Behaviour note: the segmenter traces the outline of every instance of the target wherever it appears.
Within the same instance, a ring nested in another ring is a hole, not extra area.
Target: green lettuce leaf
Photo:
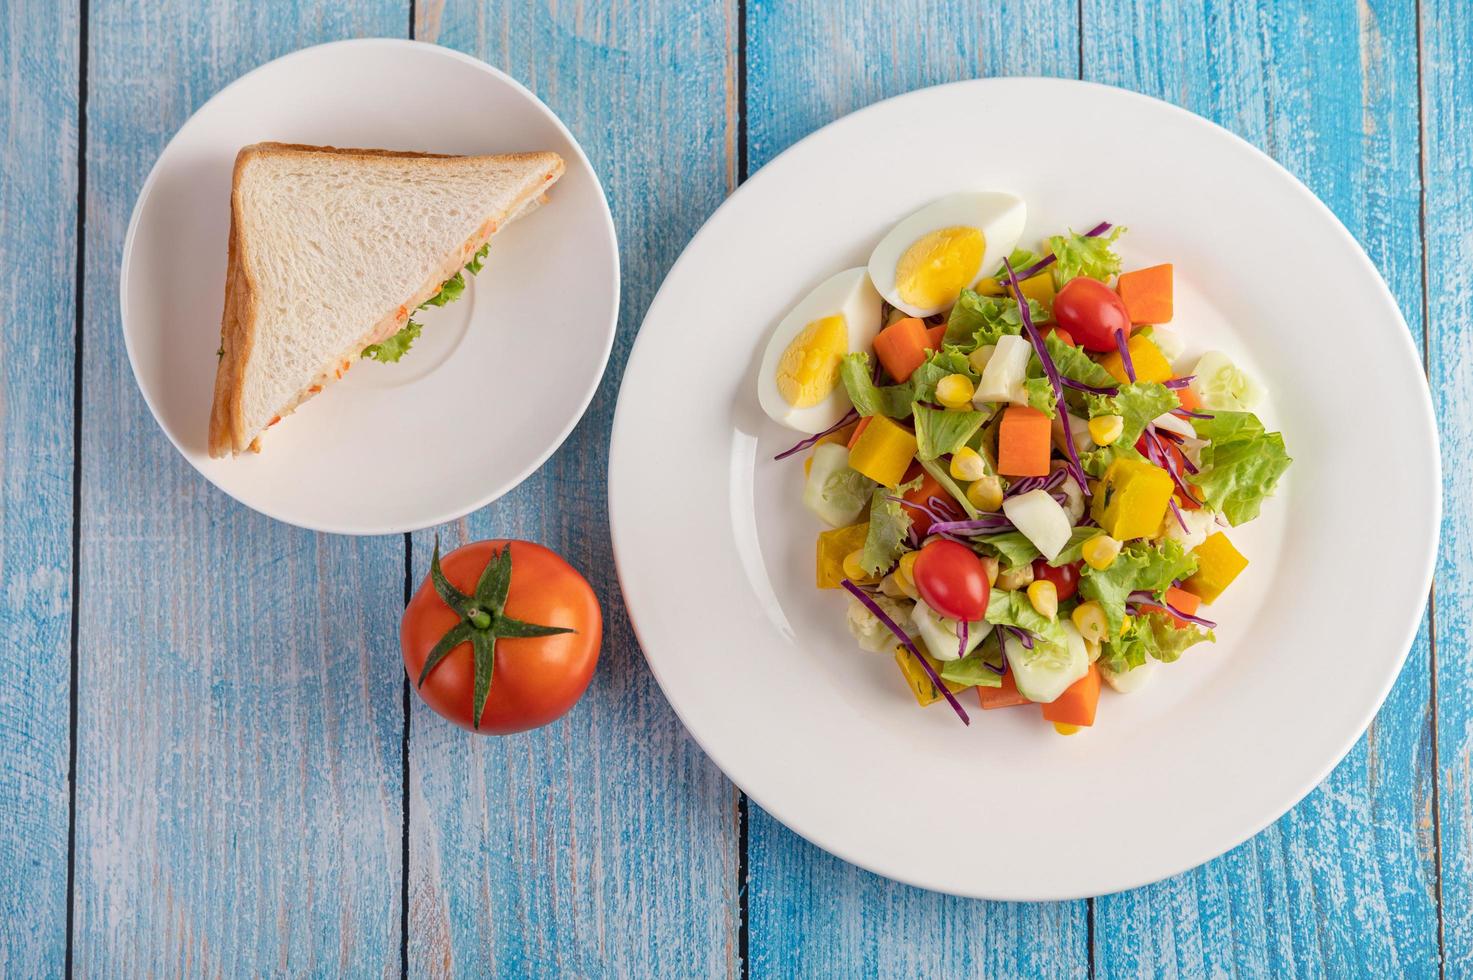
[[[1013,531],[973,538],[974,544],[980,546],[984,552],[999,559],[1004,570],[1011,569],[1029,563],[1042,555],[1035,546],[1022,532]]]
[[[1065,377],[1086,384],[1098,387],[1116,387],[1119,382],[1081,348],[1067,344],[1051,333],[1045,339],[1045,345],[1059,372]]]
[[[919,485],[919,481],[913,481],[896,489],[893,493],[885,488],[878,488],[872,495],[867,536],[861,552],[860,565],[868,575],[876,575],[888,571],[907,548],[906,543],[911,523],[907,508],[888,498],[893,495],[897,497]]]
[[[1209,441],[1200,453],[1200,472],[1192,478],[1210,507],[1224,515],[1232,525],[1236,526],[1257,517],[1263,500],[1274,493],[1279,480],[1291,463],[1280,432],[1267,433],[1259,419],[1253,413],[1218,411],[1209,419],[1195,419],[1193,424],[1199,437]]]
[[[1023,387],[1030,406],[1042,412],[1051,419],[1057,418],[1057,400],[1051,383],[1046,376],[1026,377]],[[1033,364],[1038,365],[1036,355]]]
[[[1124,633],[1104,642],[1101,653],[1101,663],[1115,673],[1122,673],[1143,665],[1148,657],[1164,663],[1175,662],[1187,648],[1202,642],[1215,642],[1215,634],[1192,627],[1179,629],[1170,618],[1155,612],[1136,617]]]
[[[1159,597],[1174,580],[1188,577],[1196,569],[1196,557],[1185,552],[1176,540],[1167,539],[1158,546],[1140,540],[1127,545],[1107,569],[1096,569],[1086,565],[1082,568],[1078,591],[1084,599],[1097,601],[1105,612],[1111,637],[1118,634],[1126,614],[1126,601],[1133,591],[1148,591]]]
[[[861,351],[848,353],[841,362],[840,369],[841,380],[856,411],[862,416],[882,415],[897,419],[910,417],[915,388],[909,383],[887,386],[878,386],[873,383],[870,356],[868,352]]]
[[[1175,393],[1160,383],[1140,381],[1120,387],[1115,396],[1085,395],[1089,418],[1105,415],[1120,415],[1123,420],[1123,431],[1113,446],[1133,447],[1147,425],[1158,416],[1179,407],[1180,401]]]
[[[372,359],[385,363],[396,363],[410,348],[415,340],[420,336],[422,325],[411,318],[402,328],[393,335],[380,343],[369,345],[361,353],[360,357]]]
[[[1005,625],[1025,630],[1047,643],[1062,644],[1067,642],[1058,617],[1050,619],[1036,612],[1023,590],[1011,591],[994,589],[991,593],[986,614],[986,621],[997,626]]]
[[[1027,249],[1015,247],[1009,256],[1006,264],[1000,264],[991,278],[998,281],[1006,280],[1008,273],[1007,265],[1011,265],[1013,272],[1020,275],[1042,257]]]
[[[943,662],[938,672],[942,679],[951,683],[971,687],[1000,687],[1003,677],[988,666],[989,662],[996,663],[996,654],[984,654],[982,646],[964,658]]]
[[[977,377],[970,364],[966,355],[954,347],[943,346],[941,350],[933,352],[912,374],[908,381],[913,390],[913,396],[915,401],[934,401],[936,384],[942,379],[952,374],[964,374],[974,381]]]
[[[1016,301],[1009,297],[986,297],[969,290],[963,290],[949,316],[944,343],[968,353],[979,346],[996,344],[1002,335],[1016,335],[1022,333],[1022,320]],[[1029,299],[1030,314],[1035,324],[1045,322],[1049,317],[1048,311],[1035,301]]]
[[[1123,227],[1116,226],[1103,235],[1091,237],[1070,231],[1067,235],[1053,236],[1048,239],[1049,248],[1056,257],[1056,261],[1052,268],[1056,287],[1061,288],[1070,280],[1081,275],[1104,282],[1121,270],[1121,260],[1110,246],[1127,230]]]
[[[465,269],[475,275],[482,271],[490,247],[490,243],[488,240],[474,255],[471,260],[466,264]]]
[[[439,291],[421,304],[420,308],[433,307],[441,307],[458,298],[463,294],[465,287],[465,281],[462,272],[458,272],[452,277],[443,283]]]
[[[963,447],[989,416],[981,412],[973,411],[955,411],[931,408],[917,403],[913,408],[915,432],[917,441],[917,457],[921,460],[933,460]]]

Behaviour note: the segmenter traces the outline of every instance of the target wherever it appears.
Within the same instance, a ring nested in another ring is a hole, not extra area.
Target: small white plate
[[[857,864],[908,883],[967,896],[1045,901],[1111,892],[1173,875],[1226,851],[1280,816],[1328,773],[1364,730],[1398,673],[1427,598],[1441,504],[1436,434],[1419,356],[1392,296],[1355,240],[1311,193],[1268,157],[1220,128],[1168,104],[1106,87],[1056,80],[1010,79],[961,83],[910,94],[860,111],[810,136],[756,174],[708,222],[673,268],[645,319],[623,381],[614,427],[609,486],[613,539],[624,597],[648,661],[678,715],[717,764],[762,807],[809,840]],[[1261,414],[1284,433],[1295,466],[1258,521],[1230,533],[1252,565],[1208,614],[1220,623],[1218,644],[1193,649],[1129,697],[1105,692],[1093,730],[1059,738],[1033,708],[984,712],[965,694],[973,724],[966,729],[943,703],[919,710],[889,656],[864,653],[847,637],[844,594],[813,588],[814,537],[822,528],[801,504],[802,458],[771,459],[800,436],[769,421],[757,405],[754,374],[770,328],[811,287],[838,270],[862,264],[881,235],[911,211],[946,192],[1011,188],[1029,202],[1026,240],[1108,219],[1131,228],[1120,244],[1127,268],[1175,262],[1178,331],[1190,351],[1226,349],[1265,381],[1275,400]]]
[[[574,137],[546,106],[512,78],[472,57],[432,45],[388,38],[339,42],[298,51],[247,73],[204,104],[171,140],[143,186],[128,229],[121,274],[121,308],[126,344],[137,382],[157,421],[182,454],[212,483],[246,505],[289,524],[336,533],[371,534],[412,530],[457,518],[503,495],[546,461],[582,416],[602,376],[612,344],[620,293],[615,230],[599,180]],[[345,377],[265,434],[261,454],[211,460],[205,444],[222,309],[232,165],[240,147],[262,140],[465,154],[553,150],[567,165],[547,205],[495,236],[485,268],[455,303],[422,312],[423,337],[398,365],[359,360]]]

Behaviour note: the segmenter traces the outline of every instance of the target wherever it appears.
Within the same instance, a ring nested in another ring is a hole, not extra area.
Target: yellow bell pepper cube
[[[854,551],[863,547],[868,534],[868,521],[857,524],[822,532],[818,535],[816,557],[816,582],[819,589],[838,589],[846,576],[843,570],[844,558]]]
[[[925,707],[943,698],[943,694],[935,685],[928,674],[906,647],[898,644],[895,649],[895,660],[906,682],[920,706]],[[917,648],[930,665],[939,675],[940,663],[918,646]],[[944,685],[954,694],[963,690],[966,686],[942,680]]]
[[[1160,527],[1174,490],[1174,482],[1167,471],[1144,460],[1119,458],[1109,465],[1094,494],[1090,513],[1106,533],[1121,541],[1153,535]]]
[[[1211,604],[1249,564],[1248,559],[1242,555],[1222,532],[1215,532],[1206,538],[1193,552],[1198,561],[1197,571],[1183,583],[1187,590],[1200,598],[1204,603]]]
[[[976,283],[972,288],[979,295],[991,297],[1009,295],[1008,287],[1002,282],[996,279],[984,278]]]
[[[864,424],[850,450],[849,463],[850,467],[880,484],[892,488],[898,486],[914,458],[917,448],[917,440],[912,432],[888,417],[877,415],[868,418],[868,424]]]
[[[1039,303],[1046,309],[1051,311],[1055,295],[1055,289],[1051,269],[1021,281],[1020,288],[1025,297]]]
[[[1174,377],[1171,365],[1155,344],[1149,338],[1136,334],[1129,339],[1128,347],[1137,381],[1164,382]],[[1129,383],[1119,352],[1110,352],[1100,359],[1101,366],[1121,384]]]

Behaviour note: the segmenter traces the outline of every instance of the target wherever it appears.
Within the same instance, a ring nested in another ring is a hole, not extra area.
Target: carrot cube
[[[1015,477],[1046,476],[1049,472],[1051,437],[1051,425],[1049,417],[1039,410],[1028,406],[1012,405],[1005,409],[998,430],[997,472],[1001,475]]]
[[[1117,290],[1125,306],[1132,324],[1160,324],[1170,322],[1173,316],[1173,266],[1169,262],[1144,269],[1123,273],[1118,277]]]
[[[877,357],[884,368],[897,382],[906,382],[915,370],[924,363],[928,356],[927,347],[928,337],[924,321],[913,317],[906,317],[884,328],[875,337],[874,346]]]

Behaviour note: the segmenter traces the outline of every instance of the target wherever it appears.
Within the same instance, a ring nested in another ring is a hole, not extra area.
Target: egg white
[[[935,201],[902,220],[883,237],[871,254],[867,270],[875,288],[891,305],[911,316],[924,318],[948,309],[955,300],[933,307],[918,307],[902,300],[896,281],[896,267],[908,248],[928,233],[949,227],[962,226],[980,229],[985,239],[984,253],[976,274],[968,285],[972,286],[996,269],[1015,247],[1024,230],[1027,214],[1026,204],[1020,197],[1002,190],[951,194]]]
[[[817,286],[780,321],[770,335],[758,375],[758,398],[763,409],[775,422],[807,434],[821,432],[837,423],[850,409],[851,403],[842,384],[815,406],[795,408],[782,396],[777,385],[777,369],[781,357],[795,337],[809,324],[824,317],[842,315],[846,323],[848,352],[869,350],[881,325],[881,298],[874,288],[866,269],[862,267],[840,272]]]

